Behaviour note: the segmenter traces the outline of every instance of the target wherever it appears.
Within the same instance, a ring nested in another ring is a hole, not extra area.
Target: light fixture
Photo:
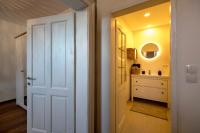
[[[146,13],[145,12],[144,17],[148,17],[152,14],[149,13]]]
[[[153,35],[155,31],[154,30],[150,28],[150,29],[145,30],[145,34],[148,35]]]
[[[150,28],[154,26],[150,24],[149,24],[145,27]]]

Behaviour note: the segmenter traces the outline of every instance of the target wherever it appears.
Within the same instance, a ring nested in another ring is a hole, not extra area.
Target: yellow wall
[[[136,48],[138,51],[138,56],[137,63],[140,63],[143,71],[144,70],[145,70],[147,74],[149,70],[151,70],[151,74],[153,74],[157,75],[158,70],[161,70],[163,75],[169,75],[170,73],[170,25],[165,25],[151,28],[135,31],[131,31],[130,29],[122,19],[118,18],[117,19],[117,23],[121,30],[126,34],[127,40],[127,48]],[[141,48],[142,48],[144,44],[149,43],[149,42],[157,44],[159,46],[160,54],[159,56],[154,59],[150,60],[144,58],[141,54]],[[133,61],[129,60],[127,60],[127,65],[130,69],[130,67],[133,63]]]
[[[126,47],[129,48],[133,47],[133,34],[131,30],[130,29],[122,19],[118,18],[117,19],[117,24],[120,29],[126,34],[126,40],[127,42]]]
[[[141,64],[142,69],[146,71],[146,74],[150,69],[152,74],[156,74],[157,75],[158,70],[161,70],[164,76],[165,75],[169,75],[170,57],[170,25],[163,25],[165,26],[161,26],[147,29],[136,31],[133,32],[133,38],[134,42],[133,47],[137,49],[138,51],[138,58],[137,62]],[[141,49],[144,44],[149,42],[154,43],[158,45],[160,50],[160,55],[156,58],[152,60],[145,59],[141,54]]]

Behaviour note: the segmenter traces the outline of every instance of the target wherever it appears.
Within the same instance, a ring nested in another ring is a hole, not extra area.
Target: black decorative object
[[[145,71],[143,69],[142,74],[145,74]]]
[[[132,67],[135,67],[140,68],[140,64],[132,64]]]
[[[160,69],[158,72],[159,77],[160,76],[162,75],[162,71]]]

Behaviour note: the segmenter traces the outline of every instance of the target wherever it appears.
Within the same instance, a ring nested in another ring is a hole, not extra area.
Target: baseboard
[[[8,100],[0,102],[0,104],[4,104],[12,102],[16,102],[16,99],[10,99],[12,100]]]
[[[26,110],[27,110],[27,107],[26,106],[22,104],[16,103],[16,105],[17,105]]]

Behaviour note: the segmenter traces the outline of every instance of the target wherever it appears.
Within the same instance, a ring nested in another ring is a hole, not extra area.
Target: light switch
[[[198,81],[198,67],[196,65],[192,64],[188,64],[187,66],[186,64],[186,82],[189,83],[197,83]]]
[[[198,67],[196,65],[190,64],[191,65],[186,65],[186,73],[194,74],[198,72]]]

